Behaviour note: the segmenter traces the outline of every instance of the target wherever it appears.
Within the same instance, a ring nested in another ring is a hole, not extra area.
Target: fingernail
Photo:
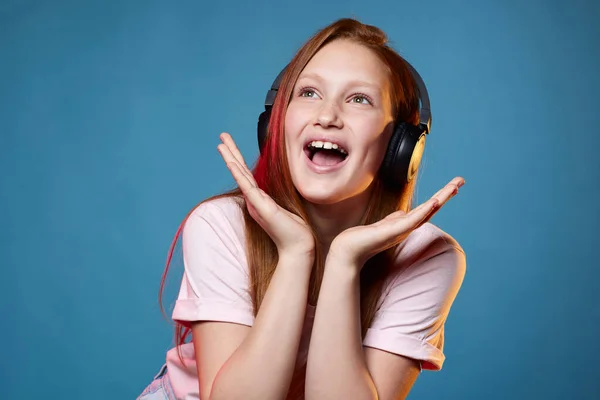
[[[464,180],[463,180],[459,182],[457,186],[459,187],[459,188],[463,186],[465,182]]]

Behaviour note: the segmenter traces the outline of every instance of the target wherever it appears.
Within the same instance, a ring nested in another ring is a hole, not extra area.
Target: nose
[[[324,128],[334,127],[341,128],[343,124],[342,125],[342,120],[340,115],[340,111],[337,105],[333,102],[324,101],[318,112],[317,119],[317,123]]]

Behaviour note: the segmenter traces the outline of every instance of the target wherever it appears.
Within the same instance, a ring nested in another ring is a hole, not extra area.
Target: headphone
[[[396,123],[385,154],[380,170],[381,176],[385,184],[394,189],[399,189],[414,179],[423,154],[426,138],[430,131],[431,119],[430,102],[426,86],[419,74],[412,65],[405,61],[408,68],[417,86],[420,103],[419,118],[419,124],[415,125],[401,121]],[[258,121],[258,137],[259,149],[261,154],[265,145],[272,108],[282,79],[287,68],[287,65],[276,78],[266,96],[264,105],[266,110],[260,114]]]

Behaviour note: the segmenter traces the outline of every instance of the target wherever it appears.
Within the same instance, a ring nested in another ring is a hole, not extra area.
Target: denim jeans
[[[140,395],[136,400],[177,400],[174,393],[169,377],[167,373],[167,368],[165,364],[151,382]]]

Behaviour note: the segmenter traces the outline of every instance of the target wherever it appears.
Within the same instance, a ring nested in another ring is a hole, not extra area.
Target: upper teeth
[[[346,150],[334,143],[325,141],[313,141],[309,143],[310,148],[311,147],[318,148],[331,149],[335,149],[342,153],[343,154],[347,154]]]

